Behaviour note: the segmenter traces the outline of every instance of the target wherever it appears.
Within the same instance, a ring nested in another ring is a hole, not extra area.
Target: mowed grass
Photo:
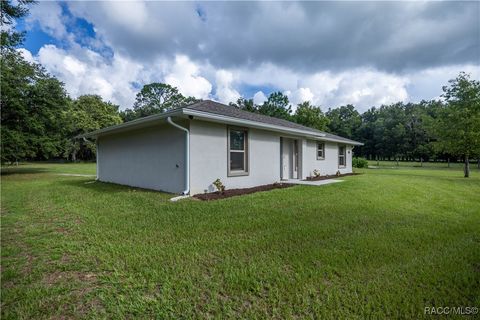
[[[410,161],[383,161],[369,160],[368,162],[369,166],[383,168],[399,168],[397,167],[406,168],[415,168],[419,167],[424,169],[428,169],[430,168],[435,169],[458,170],[463,170],[464,163],[460,161],[454,162],[453,161],[449,163],[445,161],[430,162]],[[478,163],[472,159],[470,162],[470,168],[473,170],[479,169]]]
[[[422,318],[426,306],[480,306],[480,172],[474,168],[471,179],[463,179],[461,169],[451,170],[410,168],[361,170],[365,174],[343,178],[346,182],[318,187],[299,186],[209,202],[189,200],[171,203],[167,194],[96,182],[87,177],[62,176],[57,173],[93,173],[96,165],[36,164],[7,169],[2,176],[1,309],[2,319],[83,318],[330,318],[334,319],[353,318]]]

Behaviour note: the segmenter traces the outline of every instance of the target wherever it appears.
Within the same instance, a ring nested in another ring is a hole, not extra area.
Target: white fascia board
[[[208,121],[221,123],[225,123],[232,124],[240,126],[244,126],[261,129],[291,134],[316,138],[324,137],[325,134],[318,133],[318,134],[308,131],[290,128],[275,125],[267,124],[260,122],[247,120],[231,117],[210,113],[194,110],[188,109],[184,109],[183,113],[187,115],[196,117],[199,119],[204,119]]]
[[[320,138],[315,140],[331,142],[336,142],[342,144],[348,145],[361,146],[365,144],[355,141],[351,140],[347,141],[333,138],[328,138],[324,137],[326,138]]]
[[[175,116],[182,115],[182,110],[172,110],[159,114],[157,114],[141,118],[120,124],[101,129],[97,130],[84,134],[76,136],[75,138],[95,138],[100,135],[108,133],[112,133],[118,131],[122,131],[126,129],[132,128],[145,124],[166,118],[170,116]]]

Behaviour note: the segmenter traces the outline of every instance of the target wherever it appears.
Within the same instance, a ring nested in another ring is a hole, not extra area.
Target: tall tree
[[[117,124],[122,123],[122,119],[118,112],[119,106],[108,102],[104,102],[100,96],[96,95],[83,95],[74,100],[68,116],[68,125],[67,148],[65,148],[65,157],[71,156],[72,160],[76,160],[77,156],[82,159],[92,159],[95,154],[95,146],[92,142],[80,140],[73,138],[77,135],[92,131]]]
[[[376,128],[375,124],[378,118],[378,111],[374,106],[366,111],[361,115],[361,124],[357,131],[357,138],[364,143],[364,146],[360,146],[355,148],[355,153],[368,157],[370,159],[376,159],[379,155],[378,149],[376,147],[377,141]]]
[[[275,92],[270,94],[267,100],[258,108],[258,112],[262,114],[278,118],[289,120],[292,118],[291,113],[292,112],[288,97],[280,92]]]
[[[152,83],[144,86],[136,96],[136,99],[133,108],[141,117],[170,110],[174,108],[182,106],[194,100],[193,98],[186,98],[179,92],[177,88],[163,83]]]
[[[446,105],[441,111],[437,124],[435,127],[439,145],[445,150],[450,153],[460,156],[464,159],[464,176],[468,178],[470,174],[469,161],[470,158],[480,156],[480,82],[476,80],[471,79],[468,74],[461,72],[456,78],[449,81],[449,86],[444,86],[443,88]]]
[[[253,99],[246,99],[242,97],[238,98],[236,103],[229,102],[231,103],[229,105],[245,111],[253,112],[257,112],[258,110],[258,106],[255,105]]]
[[[329,120],[328,128],[331,132],[348,138],[355,139],[356,137],[356,130],[360,127],[361,123],[361,119],[360,115],[353,105],[349,105],[351,104],[334,109],[329,109],[326,113],[326,115]]]
[[[323,113],[319,107],[313,106],[310,102],[306,101],[298,105],[294,115],[294,120],[298,123],[322,131],[326,130],[329,120]]]
[[[20,32],[11,27],[14,23],[14,21],[27,15],[28,13],[28,9],[27,5],[33,3],[33,0],[18,0],[14,2],[7,0],[1,0],[0,6],[1,16],[1,24],[2,24],[0,41],[1,45],[2,52],[7,49],[12,48],[22,43],[24,39],[24,32]]]
[[[2,92],[0,101],[1,109],[1,121],[2,125],[1,140],[2,162],[9,162],[24,159],[46,159],[60,156],[62,152],[62,142],[64,130],[63,118],[59,115],[68,107],[68,97],[62,83],[50,75],[39,65],[29,63],[23,59],[19,53],[14,50],[2,51],[0,80]]]
[[[139,118],[167,111],[179,107],[193,103],[199,100],[193,97],[186,97],[181,94],[176,87],[173,87],[167,84],[161,83],[152,83],[150,84],[144,85],[140,92],[136,94],[136,99],[133,106],[133,109],[127,109],[121,113],[121,116],[124,121],[130,121]]]

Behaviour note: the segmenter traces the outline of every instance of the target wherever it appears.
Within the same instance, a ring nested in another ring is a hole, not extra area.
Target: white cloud
[[[58,39],[64,39],[67,35],[67,31],[65,26],[64,19],[62,13],[62,8],[59,2],[49,2],[43,2],[38,5],[34,5],[30,7],[30,14],[26,17],[27,25],[31,28],[34,23],[37,22],[42,30],[49,35]]]
[[[436,68],[431,68],[418,71],[408,75],[410,82],[407,88],[412,101],[419,101],[423,99],[439,98],[442,93],[442,86],[448,85],[448,80],[455,78],[459,73],[460,71],[464,71],[470,74],[473,79],[480,79],[480,66],[470,65],[456,65],[452,66],[448,66]]]
[[[206,99],[210,97],[212,86],[210,82],[202,76],[200,68],[185,56],[177,56],[173,61],[165,59],[159,59],[150,64],[141,64],[117,53],[110,59],[105,58],[95,51],[77,46],[70,49],[63,49],[53,45],[44,45],[34,57],[29,50],[22,48],[18,50],[27,61],[41,63],[47,71],[63,82],[68,93],[74,98],[84,94],[97,94],[108,100],[120,105],[122,109],[130,108],[133,104],[138,89],[133,87],[132,83],[137,83],[141,85],[153,82],[164,82],[176,87],[183,95]],[[224,89],[224,94],[239,96],[238,92],[229,88],[230,82],[229,73],[225,71],[218,79],[220,84]]]
[[[126,28],[137,30],[142,30],[144,27],[147,20],[148,22],[148,11],[144,2],[135,1],[133,2],[122,1],[118,1],[113,4],[106,2],[100,3],[104,10],[102,10],[106,15],[105,19],[111,20],[114,24],[123,26]]]
[[[325,71],[308,74],[294,71],[270,64],[263,64],[253,69],[240,69],[230,70],[233,74],[238,74],[237,83],[264,87],[269,86],[286,94],[293,106],[304,101],[310,101],[314,104],[320,106],[325,110],[347,104],[352,104],[360,111],[364,111],[373,106],[408,101],[417,102],[423,99],[427,100],[437,98],[442,92],[442,86],[448,84],[448,80],[457,76],[460,71],[471,73],[473,78],[480,79],[480,67],[473,65],[457,65],[446,67],[432,68],[400,74],[389,73],[370,68],[358,68],[337,72]],[[266,99],[265,93],[260,91],[256,93],[254,97],[255,103],[260,104]]]
[[[328,70],[340,72],[346,68],[359,68],[368,66],[376,69],[399,73],[411,68],[421,69],[459,63],[478,63],[478,4],[471,2],[394,2],[380,6],[375,3],[283,2],[160,2],[156,1],[140,2],[120,2],[72,1],[63,5],[74,15],[83,17],[94,25],[98,36],[109,46],[125,55],[141,61],[153,61],[160,55],[172,57],[178,54],[187,55],[192,61],[209,61],[219,69],[231,69],[240,66],[257,66],[261,64],[271,64],[298,71],[312,73]]]
[[[277,89],[287,89],[297,88],[298,79],[300,74],[285,68],[269,63],[263,63],[254,68],[241,68],[230,71],[237,75],[239,81],[255,86],[272,86]]]
[[[83,94],[99,94],[105,99],[118,104],[123,108],[131,106],[134,100],[136,91],[130,83],[138,80],[143,68],[140,64],[134,62],[119,55],[115,55],[111,61],[106,61],[102,56],[95,52],[85,48],[75,51],[76,55],[70,52],[52,45],[45,45],[39,51],[34,59],[40,63],[52,74],[64,83],[67,90],[72,97],[76,97]]]
[[[233,81],[233,74],[225,70],[220,70],[216,72],[216,98],[221,102],[227,104],[231,102],[236,102],[239,97],[241,96],[239,92],[232,87]]]
[[[199,67],[186,56],[182,55],[178,55],[175,59],[175,62],[170,71],[165,77],[165,82],[178,88],[181,93],[186,96],[192,96],[203,99],[208,98],[212,89],[211,83],[205,78],[200,75]]]
[[[17,49],[16,49],[22,56],[26,61],[32,63],[36,62],[30,51],[29,51],[24,48],[19,48]]]
[[[408,93],[405,87],[410,83],[408,77],[391,74],[372,69],[359,68],[336,73],[326,71],[309,74],[294,71],[269,64],[264,64],[254,69],[238,69],[231,71],[239,75],[238,82],[250,85],[270,86],[285,93],[294,107],[299,103],[309,101],[326,109],[330,107],[335,107],[346,104],[353,104],[360,110],[365,110],[371,106],[408,100]],[[265,94],[261,92],[262,96],[266,99]]]
[[[266,95],[261,91],[259,91],[255,93],[253,97],[254,104],[259,105],[263,104],[267,99]]]
[[[288,94],[287,95],[291,104],[294,106],[296,106],[301,103],[307,101],[312,102],[314,96],[310,89],[311,88],[298,88],[298,89],[292,92],[287,90]]]
[[[406,86],[409,82],[408,78],[385,73],[379,71],[367,69],[358,69],[344,72],[338,75],[339,78],[333,80],[337,85],[334,90],[327,92],[323,97],[319,97],[320,102],[329,107],[335,107],[340,105],[351,104],[355,105],[358,109],[363,111],[372,106],[378,106],[384,104],[407,101],[408,97]]]
[[[164,82],[177,87],[183,95],[206,99],[213,98],[225,103],[236,101],[241,93],[233,87],[243,84],[263,86],[270,86],[287,94],[293,106],[304,101],[310,101],[324,110],[351,103],[361,112],[373,106],[398,102],[417,101],[436,98],[442,93],[441,88],[445,85],[462,70],[472,73],[473,78],[479,79],[480,68],[473,65],[463,65],[429,69],[401,75],[397,75],[364,68],[349,70],[338,73],[324,72],[309,74],[296,73],[273,65],[261,66],[256,69],[215,70],[210,64],[201,66],[184,56],[176,56],[174,60],[160,58],[150,64],[142,64],[116,53],[110,60],[91,50],[84,48],[76,48],[69,51],[52,45],[45,45],[35,57],[27,49],[18,49],[27,61],[38,61],[51,73],[65,83],[67,91],[74,97],[83,94],[93,93],[101,95],[105,99],[120,104],[122,108],[132,107],[137,90],[130,84],[134,82],[142,84],[154,82]],[[262,104],[267,98],[266,93],[258,90],[253,97],[255,104]],[[215,96],[212,96],[212,84],[215,80],[216,88]],[[274,77],[268,77],[268,72],[273,72]]]
[[[38,61],[51,73],[65,83],[67,91],[74,97],[82,94],[95,93],[126,108],[131,107],[138,89],[132,86],[133,82],[141,85],[153,82],[165,82],[177,87],[182,94],[199,98],[214,98],[226,103],[237,100],[242,86],[263,88],[252,97],[257,105],[267,100],[268,90],[286,92],[293,106],[306,100],[326,108],[353,103],[361,112],[372,106],[402,101],[416,101],[438,97],[442,93],[441,87],[463,70],[472,73],[477,80],[480,76],[479,65],[463,64],[398,70],[390,73],[356,63],[337,69],[329,63],[322,65],[322,53],[337,52],[324,43],[317,55],[315,47],[326,34],[332,39],[330,30],[338,25],[333,16],[323,15],[323,19],[314,19],[319,24],[310,26],[307,20],[315,16],[306,11],[310,5],[316,9],[316,4],[291,4],[257,3],[251,6],[238,5],[230,6],[190,3],[145,3],[133,2],[109,3],[73,2],[65,4],[74,16],[83,17],[93,24],[97,36],[85,40],[96,48],[111,47],[114,56],[106,58],[100,54],[76,43],[65,25],[74,19],[63,14],[62,5],[56,2],[42,2],[32,8],[26,24],[31,26],[37,22],[42,30],[62,42],[62,46],[44,45],[34,57],[27,49],[17,49],[29,61]],[[402,39],[408,39],[415,27],[390,33],[395,40],[393,44],[384,41],[376,46],[382,53],[415,50],[410,43],[397,48]],[[270,27],[259,30],[256,26],[268,25],[263,14],[255,13],[255,7],[262,12],[278,10],[278,15],[270,16],[275,26],[280,26],[283,34],[299,45],[284,41],[277,43],[279,29]],[[355,60],[364,53],[346,48],[344,61]],[[238,42],[232,42],[229,30],[241,24]],[[288,27],[280,13],[284,13],[298,23]],[[424,30],[417,36],[423,44],[430,34]],[[249,23],[239,24],[236,17],[246,17]],[[415,22],[433,28],[428,19]],[[303,41],[301,36],[317,39],[315,43]],[[369,59],[375,62],[387,57],[376,57],[374,53]],[[200,19],[197,11],[200,5],[204,13]],[[439,41],[437,37],[432,40],[431,47]],[[302,67],[302,63],[310,63],[309,68]],[[352,44],[345,38],[340,42]],[[417,5],[413,5],[412,11],[418,10]],[[365,11],[376,9],[367,6]],[[315,54],[314,59],[310,59],[310,53]],[[213,83],[216,89],[213,96]],[[252,46],[243,45],[252,42]]]

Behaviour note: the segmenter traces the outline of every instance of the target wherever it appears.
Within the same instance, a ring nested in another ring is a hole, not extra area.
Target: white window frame
[[[318,141],[317,144],[316,155],[316,159],[319,160],[324,160],[325,158],[325,143],[323,142]],[[322,155],[321,157],[318,155],[320,150],[322,151]],[[320,147],[321,145],[321,149]]]
[[[347,155],[346,145],[339,145],[338,148],[338,167],[341,168],[345,168],[346,166],[346,153]],[[341,153],[340,155],[340,150],[342,147],[344,151],[343,156]],[[340,158],[343,157],[343,165],[340,164]]]
[[[227,177],[244,176],[248,176],[249,174],[249,132],[247,128],[233,127],[227,127]],[[230,131],[243,131],[245,135],[244,144],[244,150],[230,150]],[[244,170],[231,170],[231,152],[244,153],[244,166],[245,166]]]

